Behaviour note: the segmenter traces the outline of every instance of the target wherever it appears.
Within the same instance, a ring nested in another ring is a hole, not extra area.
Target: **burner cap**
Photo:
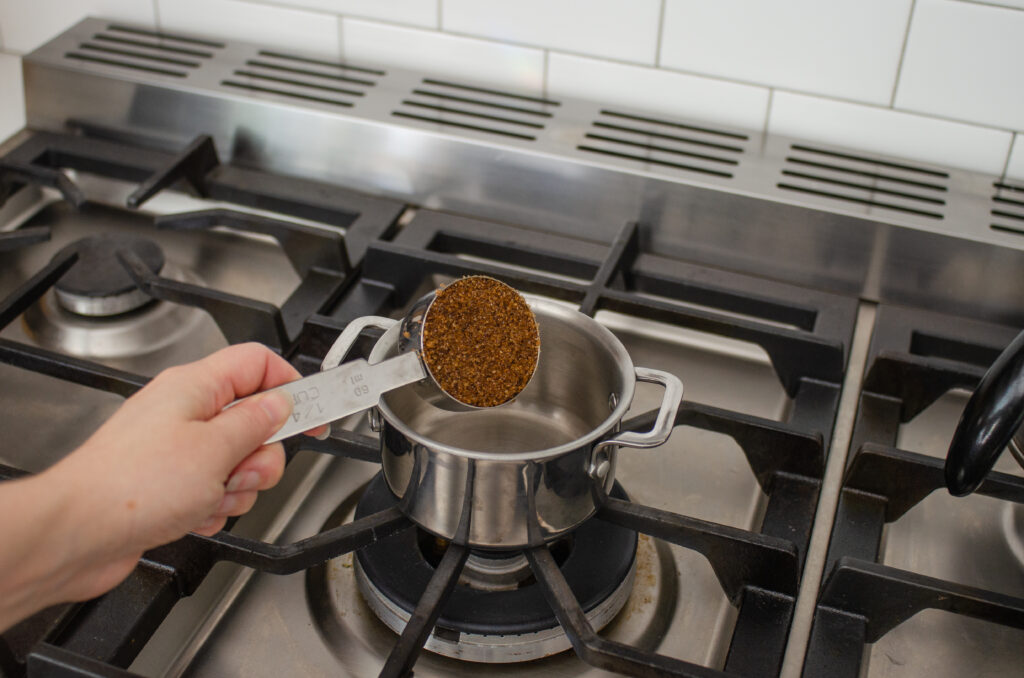
[[[99,235],[81,239],[65,247],[60,254],[71,250],[78,251],[78,260],[72,267],[53,287],[58,301],[64,309],[81,315],[92,316],[112,316],[134,310],[150,302],[151,298],[139,289],[117,258],[116,251],[126,249],[135,253],[154,274],[160,273],[164,264],[164,255],[158,244],[146,239],[121,235]]]

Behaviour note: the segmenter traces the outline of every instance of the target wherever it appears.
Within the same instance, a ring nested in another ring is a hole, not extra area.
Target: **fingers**
[[[230,492],[225,494],[213,515],[215,517],[239,516],[249,511],[255,503],[258,496],[258,492],[254,491],[238,492]]]
[[[250,510],[258,498],[258,491],[247,491],[229,492],[225,493],[214,513],[192,532],[206,536],[210,536],[222,530],[226,524],[228,517],[242,515]]]
[[[331,432],[331,428],[330,424],[325,424],[315,428],[305,431],[303,435],[314,437],[320,440],[323,440],[327,438]]]
[[[227,518],[222,516],[211,516],[202,523],[202,524],[192,531],[197,534],[205,536],[211,536],[222,530],[226,524]]]
[[[285,464],[285,457],[282,444],[276,444],[263,447],[247,457],[235,467],[225,484],[225,492],[232,492],[269,489],[279,481],[283,473]]]
[[[222,408],[239,398],[298,379],[301,375],[285,360],[259,343],[247,343],[227,347],[201,360],[177,369],[180,381],[190,384],[192,393],[202,393],[202,397],[193,398],[191,415],[199,419],[207,419],[218,414]]]
[[[269,437],[283,426],[292,410],[292,398],[281,392],[271,391],[252,396],[221,412],[207,422],[202,424],[207,442],[207,452],[218,478],[225,478],[241,461],[260,448]]]

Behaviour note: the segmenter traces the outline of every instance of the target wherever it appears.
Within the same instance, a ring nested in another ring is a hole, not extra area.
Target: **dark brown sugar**
[[[538,361],[540,342],[536,320],[526,301],[512,288],[494,279],[482,276],[473,276],[458,280],[439,290],[426,316],[422,330],[422,356],[434,379],[449,395],[466,404],[479,407],[490,407],[506,403],[524,389],[532,376]]]

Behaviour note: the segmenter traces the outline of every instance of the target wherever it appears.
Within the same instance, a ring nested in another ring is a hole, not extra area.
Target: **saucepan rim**
[[[636,385],[635,369],[630,356],[623,345],[612,332],[595,320],[563,304],[529,294],[523,294],[534,313],[543,316],[552,316],[575,325],[597,339],[599,345],[606,349],[612,358],[610,362],[622,373],[623,392],[617,394],[618,402],[603,421],[587,433],[573,440],[554,447],[520,452],[493,452],[467,449],[446,444],[428,437],[414,429],[394,413],[383,397],[377,406],[383,419],[410,441],[428,448],[435,452],[487,462],[510,462],[539,461],[558,457],[595,444],[610,433],[614,432],[632,403]],[[389,329],[378,341],[371,352],[369,360],[371,364],[385,360],[388,352],[397,342],[399,329],[397,325]]]

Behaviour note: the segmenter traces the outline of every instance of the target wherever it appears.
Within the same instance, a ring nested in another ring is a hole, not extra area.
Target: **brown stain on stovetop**
[[[658,581],[657,572],[658,566],[653,544],[648,535],[640,534],[638,540],[633,590],[623,609],[617,617],[622,623],[628,621],[634,614],[642,611],[649,605],[654,602]]]

